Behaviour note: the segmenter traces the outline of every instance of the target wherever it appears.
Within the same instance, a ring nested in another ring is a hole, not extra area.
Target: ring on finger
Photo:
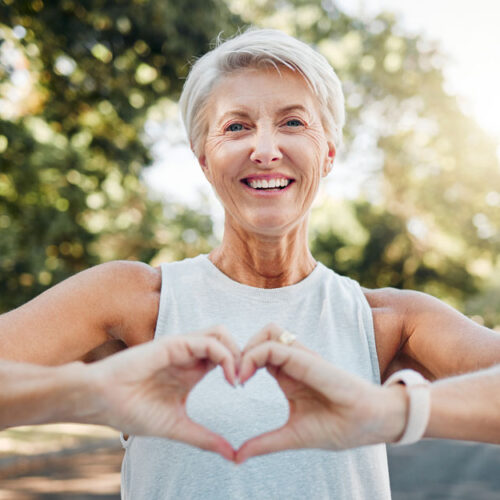
[[[285,345],[291,345],[296,339],[296,335],[295,335],[290,332],[286,330],[284,330],[280,335],[278,339],[279,342]]]

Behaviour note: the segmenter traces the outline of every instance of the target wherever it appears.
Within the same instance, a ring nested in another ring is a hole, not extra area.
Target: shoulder
[[[161,285],[161,271],[136,262],[111,262],[87,269],[55,285],[25,304],[1,316],[0,327],[2,334],[2,355],[15,359],[34,362],[57,363],[77,359],[104,343],[115,340],[127,345],[133,345],[152,339],[154,335]]]
[[[396,313],[405,315],[422,307],[431,303],[442,303],[439,300],[425,293],[412,290],[401,290],[393,288],[388,288],[372,289],[362,288],[364,294],[371,308],[389,309]]]
[[[401,312],[405,300],[400,290],[392,288],[387,288],[373,289],[361,288],[369,305],[372,310],[384,310],[387,312],[391,312],[395,314]]]
[[[113,261],[102,264],[88,270],[93,273],[95,278],[99,278],[116,285],[118,283],[128,284],[133,287],[145,290],[155,291],[159,292],[161,288],[161,269],[158,267],[153,267],[141,262],[133,261]]]
[[[87,287],[100,297],[101,303],[105,305],[104,316],[108,335],[112,338],[121,340],[129,346],[144,342],[153,338],[159,306],[161,289],[161,269],[143,263],[132,261],[112,261],[94,267],[84,272]]]
[[[110,283],[119,303],[116,308],[119,315],[118,322],[118,331],[112,332],[126,342],[127,345],[133,345],[152,338],[154,334],[159,306],[161,289],[161,269],[143,263],[131,261],[114,261],[102,265],[103,271],[106,275],[106,281]]]
[[[397,369],[410,367],[418,370],[430,379],[479,368],[497,362],[500,355],[500,336],[495,332],[475,323],[455,309],[439,299],[422,292],[408,290],[381,289],[377,290],[364,290],[365,296],[372,310],[377,347],[382,373],[388,373]]]
[[[391,288],[373,289],[363,289],[365,296],[372,310],[388,311],[404,320],[406,332],[408,335],[413,320],[429,314],[442,313],[458,313],[453,308],[435,297],[423,292],[412,290],[400,290]]]
[[[448,307],[438,299],[425,293],[413,290],[403,290],[392,288],[388,288],[372,289],[362,288],[364,294],[372,310],[390,312],[402,319],[407,318],[412,314],[418,313],[425,310],[429,307]]]
[[[68,278],[55,286],[68,288],[75,285],[87,287],[94,286],[98,283],[102,286],[112,286],[120,282],[122,283],[128,281],[132,282],[136,281],[138,286],[147,286],[157,288],[161,287],[161,272],[160,268],[154,268],[146,264],[135,261],[112,261],[97,265],[80,272]]]
[[[104,297],[107,304],[115,297],[122,299],[129,297],[137,298],[137,294],[146,294],[159,295],[161,288],[161,270],[140,262],[130,261],[112,261],[107,263],[101,264],[88,269],[77,274],[60,284],[61,287],[68,289],[76,287],[83,292],[90,293]]]
[[[406,308],[410,300],[408,293],[405,291],[392,288],[388,288],[372,289],[362,288],[365,297],[372,311],[378,312],[391,313],[395,315],[402,316],[406,313]]]
[[[423,316],[429,314],[442,313],[453,309],[438,299],[432,296],[422,292],[411,290],[401,290],[392,288],[370,289],[363,288],[363,292],[370,306],[375,322],[382,323],[384,327],[391,325],[396,328],[401,337],[401,342],[405,342],[413,330],[413,325],[417,322],[421,321]]]

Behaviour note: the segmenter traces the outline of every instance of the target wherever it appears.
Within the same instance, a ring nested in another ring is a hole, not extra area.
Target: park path
[[[393,500],[500,500],[500,446],[467,442],[436,440],[424,440],[413,445],[407,446],[390,446],[388,450],[389,464]]]
[[[92,445],[27,459],[14,461],[0,468],[0,500],[120,500],[120,469],[123,452],[119,442],[103,441]]]
[[[500,446],[440,441],[424,441],[414,445],[401,447],[390,447],[389,454],[393,500],[500,500]],[[30,458],[25,463],[21,462],[0,466],[0,500],[120,500],[120,468],[123,452],[118,441],[107,439],[74,449]]]

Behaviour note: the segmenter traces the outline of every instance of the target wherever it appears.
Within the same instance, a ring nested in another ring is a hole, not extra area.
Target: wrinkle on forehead
[[[207,102],[206,118],[212,123],[221,121],[221,116],[231,110],[243,111],[250,115],[255,108],[260,113],[265,114],[276,113],[293,103],[304,107],[308,115],[316,115],[321,123],[321,115],[319,111],[319,101],[313,93],[304,77],[299,73],[283,67],[279,72],[273,68],[268,67],[264,68],[247,68],[235,71],[223,78],[213,90]],[[267,90],[261,78],[258,85],[249,85],[253,75],[263,76],[269,78],[269,85],[274,87]],[[287,80],[288,85],[283,85],[282,92],[277,92],[276,78]],[[250,106],[245,106],[245,101],[249,101]]]

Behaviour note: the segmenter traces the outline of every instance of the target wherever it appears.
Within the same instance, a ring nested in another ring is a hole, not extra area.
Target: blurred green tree
[[[221,30],[233,30],[240,22],[221,0],[187,0],[182,2],[145,0],[96,0],[49,2],[41,0],[0,0],[0,312],[23,303],[65,277],[104,260],[122,258],[148,261],[166,244],[172,258],[180,258],[210,249],[212,228],[209,218],[178,205],[168,206],[168,216],[162,204],[150,200],[141,179],[141,170],[152,162],[143,137],[143,127],[149,110],[162,98],[177,98],[188,69],[187,61],[202,54]],[[187,242],[182,238],[190,230]]]
[[[490,293],[500,287],[500,166],[496,151],[498,146],[460,107],[459,100],[445,91],[443,68],[447,61],[436,44],[419,36],[404,34],[391,14],[383,14],[369,21],[351,17],[343,12],[330,0],[241,0],[230,4],[236,14],[249,23],[281,29],[317,47],[335,68],[343,84],[347,107],[346,144],[340,160],[354,170],[361,170],[370,180],[357,200],[334,204],[330,201],[315,211],[311,226],[311,245],[315,256],[327,265],[358,280],[366,287],[388,286],[417,289],[434,294],[471,315],[482,315],[481,305],[489,304],[484,314],[487,325],[500,327],[500,295]],[[341,222],[342,218],[349,221],[354,231]]]
[[[343,82],[348,116],[341,162],[370,178],[358,200],[337,202],[331,199],[314,212],[311,227],[311,247],[322,262],[370,287],[390,286],[419,289],[434,294],[471,315],[482,314],[488,326],[500,325],[499,280],[500,171],[495,144],[460,107],[456,98],[445,93],[443,73],[444,59],[435,43],[403,33],[392,16],[385,14],[366,21],[346,15],[330,0],[285,0],[191,1],[181,4],[147,1],[60,1],[56,7],[39,0],[25,1],[0,0],[0,99],[14,86],[14,70],[2,56],[1,48],[9,44],[21,52],[34,85],[28,99],[17,103],[18,115],[6,112],[0,102],[0,293],[0,308],[9,308],[40,292],[43,288],[88,265],[114,258],[136,258],[147,262],[160,251],[173,259],[207,250],[212,245],[210,220],[182,206],[167,206],[168,217],[162,206],[149,200],[140,179],[141,170],[152,161],[141,132],[149,110],[165,97],[176,99],[189,59],[204,52],[219,30],[228,36],[244,23],[279,28],[316,46],[330,60]]]

